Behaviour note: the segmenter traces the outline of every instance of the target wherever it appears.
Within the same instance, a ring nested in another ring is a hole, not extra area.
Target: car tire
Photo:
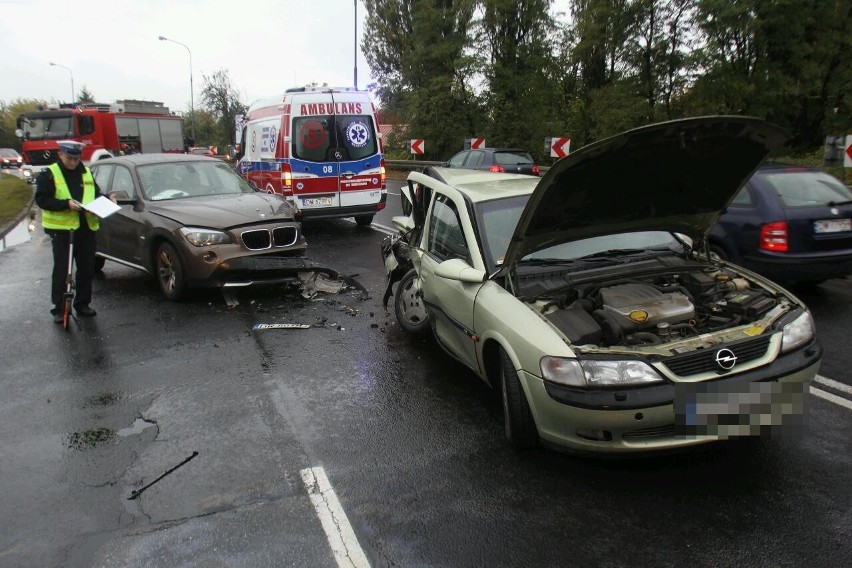
[[[402,328],[406,331],[413,334],[424,334],[430,327],[430,322],[417,282],[419,277],[416,271],[412,269],[404,275],[398,284],[394,300],[394,309],[397,320]]]
[[[100,271],[104,268],[106,260],[104,257],[96,257],[94,263],[94,267],[96,271]]]
[[[367,226],[371,225],[372,221],[373,221],[374,215],[362,215],[360,216],[355,216],[355,221],[358,226]]]
[[[500,352],[500,382],[504,421],[504,428],[506,437],[512,447],[519,450],[533,448],[539,445],[539,435],[527,399],[520,382],[512,361],[506,352],[501,347]]]
[[[162,292],[167,299],[172,301],[176,301],[180,299],[186,286],[186,279],[185,272],[180,259],[175,249],[171,244],[165,242],[159,245],[157,252],[155,266],[157,281]]]

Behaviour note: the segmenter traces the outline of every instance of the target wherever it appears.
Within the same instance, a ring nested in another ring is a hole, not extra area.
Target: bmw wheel
[[[500,379],[503,408],[505,435],[512,447],[516,449],[529,449],[537,446],[539,442],[538,432],[526,397],[513,364],[507,353],[501,347],[500,352]]]
[[[161,290],[166,298],[173,301],[179,300],[186,286],[186,279],[184,269],[180,259],[172,245],[164,242],[158,248],[156,259],[156,272],[157,280]]]
[[[424,333],[430,326],[429,318],[419,288],[419,277],[416,271],[412,269],[402,277],[398,285],[394,301],[395,315],[402,328],[408,332],[415,334]]]

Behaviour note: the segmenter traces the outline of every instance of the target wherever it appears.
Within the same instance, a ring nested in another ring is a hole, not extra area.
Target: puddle
[[[141,434],[145,429],[156,426],[155,422],[148,421],[142,418],[137,418],[130,427],[122,429],[117,432],[118,436],[124,437]]]
[[[68,440],[68,448],[78,450],[87,450],[111,441],[116,435],[116,431],[108,428],[99,428],[70,434]]]

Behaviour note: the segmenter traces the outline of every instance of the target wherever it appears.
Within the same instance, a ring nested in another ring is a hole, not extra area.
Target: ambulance
[[[353,217],[358,225],[370,225],[375,213],[385,207],[387,196],[385,164],[374,106],[368,93],[347,88],[304,87],[288,89],[282,96],[261,100],[252,104],[238,127],[237,172],[260,190],[281,195],[295,206],[303,219]]]

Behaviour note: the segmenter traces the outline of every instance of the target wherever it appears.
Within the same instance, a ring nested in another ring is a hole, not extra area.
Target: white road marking
[[[824,377],[820,375],[817,375],[814,380],[814,382],[822,384],[829,387],[846,393],[852,395],[852,386],[847,385],[843,383]]]
[[[811,385],[810,389],[810,393],[816,396],[824,399],[846,408],[852,410],[852,401],[850,401],[834,394],[823,391]]]
[[[370,227],[378,231],[391,236],[397,234],[398,230],[373,222]]]
[[[323,467],[314,467],[300,472],[312,504],[322,525],[339,568],[369,568],[369,563],[325,473]]]

